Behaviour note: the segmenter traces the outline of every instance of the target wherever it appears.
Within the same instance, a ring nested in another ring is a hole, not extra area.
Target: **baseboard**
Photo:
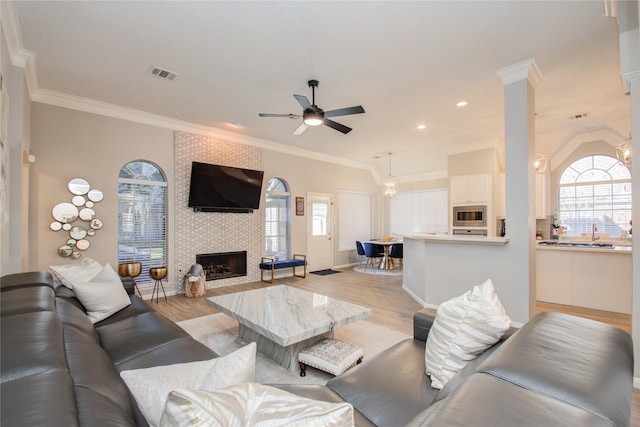
[[[634,377],[633,380],[633,387],[636,388],[640,389],[640,378],[638,377]]]
[[[403,290],[424,308],[437,308],[437,306],[434,306],[425,302],[409,289],[403,284],[402,287]]]

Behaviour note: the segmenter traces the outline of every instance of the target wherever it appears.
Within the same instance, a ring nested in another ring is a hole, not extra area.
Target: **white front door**
[[[328,194],[312,193],[307,193],[307,231],[308,235],[307,244],[307,259],[309,263],[309,270],[314,271],[326,269],[330,269],[332,265],[333,244],[332,237],[332,195]]]

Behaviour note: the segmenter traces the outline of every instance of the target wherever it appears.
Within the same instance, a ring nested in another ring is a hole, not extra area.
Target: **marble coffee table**
[[[246,342],[256,342],[259,351],[291,370],[295,370],[298,366],[297,353],[325,338],[332,338],[335,328],[372,316],[371,309],[318,294],[283,285],[279,285],[208,298],[206,303],[239,322],[239,337]]]

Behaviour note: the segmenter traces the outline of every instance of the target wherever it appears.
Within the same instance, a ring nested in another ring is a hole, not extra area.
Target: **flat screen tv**
[[[192,166],[190,186],[188,206],[199,212],[220,212],[249,213],[259,208],[263,177],[264,171],[253,170],[196,162],[192,162]]]

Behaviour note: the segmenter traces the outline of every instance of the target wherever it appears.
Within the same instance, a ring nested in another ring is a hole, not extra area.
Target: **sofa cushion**
[[[118,322],[96,326],[102,346],[107,352],[114,363],[118,365],[126,361],[159,348],[171,342],[189,336],[184,330],[157,312],[146,312],[135,316],[127,317]]]
[[[76,386],[75,390],[78,412],[78,417],[79,425],[84,426],[102,426],[133,427],[138,425],[133,415],[124,410],[114,402],[104,397],[105,396],[91,389],[84,387]]]
[[[493,287],[490,279],[482,284],[474,287],[463,295],[451,299],[441,304],[438,308],[437,313],[426,342],[425,360],[426,372],[431,378],[431,386],[440,389],[461,369],[470,361],[496,343],[509,328],[511,323]]]
[[[68,264],[58,265],[51,265],[50,268],[58,280],[67,288],[72,289],[76,281],[86,282],[90,280],[102,270],[103,266],[97,261],[88,257],[84,257],[81,261]]]
[[[36,287],[21,287],[9,289],[2,292],[0,300],[0,311],[3,317],[24,313],[39,311],[55,311],[55,302],[53,289],[47,286],[38,286]]]
[[[99,343],[99,336],[93,324],[87,316],[85,312],[66,299],[60,298],[56,298],[56,311],[62,320],[64,327],[72,327],[93,338],[96,343]]]
[[[583,409],[609,421],[614,425],[629,425],[633,383],[633,355],[631,337],[621,329],[588,319],[557,313],[540,313],[526,324],[479,367],[479,371],[540,394],[545,395]]]
[[[346,427],[353,426],[353,407],[347,402],[333,403],[301,397],[277,388],[255,383],[244,383],[212,391],[178,389],[171,392],[167,400],[161,423],[177,427],[192,427],[194,419],[203,425],[224,427],[229,426],[268,425],[311,425],[319,427]]]
[[[130,299],[122,284],[118,275],[108,263],[94,277],[87,281],[78,280],[74,282],[74,292],[87,311],[87,315],[94,324],[110,316],[120,310],[131,304]]]
[[[0,340],[3,351],[0,367],[0,380],[5,382],[55,369],[68,369],[63,340],[63,329],[61,319],[53,312],[43,311],[4,317],[0,323]],[[6,351],[11,348],[14,351]]]
[[[158,426],[168,396],[171,391],[180,388],[191,389],[212,390],[240,383],[253,381],[255,376],[256,344],[252,343],[225,356],[209,360],[125,371],[120,373],[136,400],[140,409],[151,426]]]
[[[84,388],[92,390],[91,400],[95,403],[99,400],[105,400],[110,407],[116,408],[131,419],[134,413],[127,388],[109,357],[92,336],[86,334],[76,328],[67,326],[64,333],[66,350],[69,367],[76,388]],[[79,403],[78,410],[84,409]]]
[[[179,363],[208,360],[220,356],[209,348],[189,336],[185,336],[166,343],[149,351],[145,352],[116,364],[117,369],[120,371],[145,368],[163,365],[169,365]]]
[[[344,374],[328,381],[327,386],[333,390],[345,400],[349,402],[369,420],[373,423],[380,426],[395,426],[404,425],[425,408],[430,405],[437,395],[439,390],[431,388],[429,378],[424,371],[424,353],[425,343],[419,340],[409,339],[397,344],[351,369]]]
[[[9,289],[13,289],[23,287],[46,286],[54,288],[53,279],[51,273],[43,271],[37,271],[33,272],[28,272],[11,274],[0,277],[0,290],[4,291]]]
[[[127,318],[134,317],[141,314],[151,312],[157,312],[152,306],[135,295],[129,295],[129,297],[131,304],[107,318],[93,325],[98,329],[107,325],[119,322]]]
[[[78,426],[73,383],[72,379],[67,369],[61,368],[57,368],[15,378],[0,385],[0,398],[1,416],[0,423],[3,427],[16,426]],[[6,350],[3,350],[2,359],[3,366],[5,361]]]
[[[523,426],[568,426],[611,427],[612,424],[590,412],[547,396],[505,382],[486,374],[476,373],[471,376],[465,384],[449,397],[434,404],[418,415],[407,425],[408,427],[423,426],[446,427],[477,426],[506,427]]]

